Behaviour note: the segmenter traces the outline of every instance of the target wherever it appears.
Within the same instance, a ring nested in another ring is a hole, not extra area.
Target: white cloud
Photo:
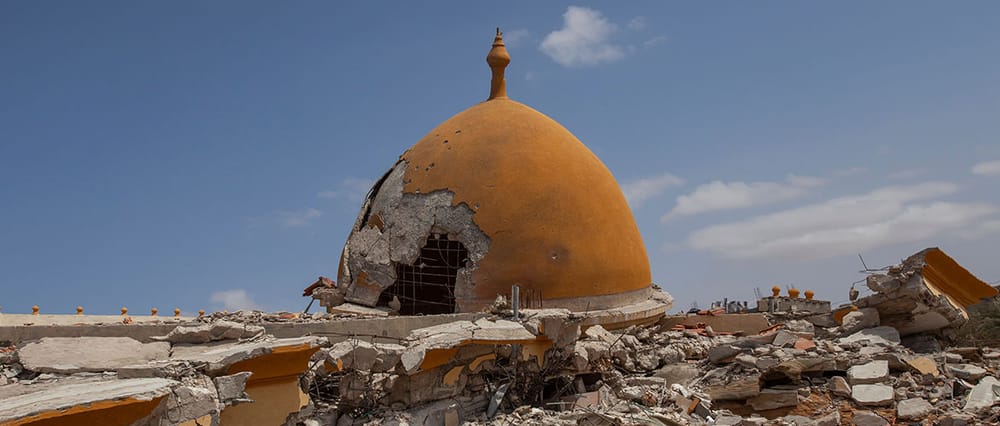
[[[249,294],[243,289],[236,289],[232,290],[221,291],[210,294],[210,302],[221,306],[221,308],[228,311],[247,310],[262,310],[262,306],[255,302]]]
[[[692,193],[677,197],[677,205],[660,219],[664,222],[679,216],[691,215],[713,211],[733,209],[770,204],[800,197],[808,193],[809,188],[825,184],[827,180],[821,178],[806,176],[789,175],[785,182],[728,182],[716,181],[698,186]]]
[[[647,23],[645,18],[641,16],[638,16],[631,19],[626,25],[629,30],[638,31],[642,30],[646,28]]]
[[[622,59],[625,55],[624,47],[610,43],[609,38],[616,30],[616,26],[602,16],[600,12],[592,9],[576,6],[569,6],[564,15],[564,27],[550,33],[543,39],[539,49],[558,63],[565,66],[594,65],[613,62]]]
[[[661,35],[649,39],[643,42],[642,47],[645,48],[650,48],[666,42],[669,40],[665,35]]]
[[[684,180],[676,176],[669,173],[664,173],[663,175],[648,178],[638,179],[621,185],[622,190],[631,207],[636,208],[644,202],[649,199],[660,195],[669,188],[683,185]]]
[[[322,211],[314,208],[306,208],[306,209],[295,211],[281,211],[277,212],[278,220],[280,225],[285,228],[302,227],[310,225],[313,220],[322,216]]]
[[[526,29],[516,29],[508,31],[503,31],[503,35],[504,43],[507,47],[515,47],[522,43],[530,38],[531,33]]]
[[[349,202],[360,204],[363,198],[374,184],[374,180],[354,177],[348,177],[341,180],[338,184],[336,189],[325,190],[318,193],[317,197],[325,199],[338,199]]]
[[[688,245],[696,249],[707,250],[732,258],[764,258],[777,260],[798,259],[816,259],[855,253],[881,246],[922,241],[974,225],[982,218],[1000,211],[997,206],[980,203],[955,203],[932,200],[959,190],[956,185],[942,182],[928,182],[914,185],[883,187],[866,194],[839,198],[761,216],[742,221],[712,226],[691,233],[687,240]]]
[[[996,176],[1000,175],[1000,160],[995,161],[983,162],[976,164],[972,167],[971,172],[976,175],[985,176]]]

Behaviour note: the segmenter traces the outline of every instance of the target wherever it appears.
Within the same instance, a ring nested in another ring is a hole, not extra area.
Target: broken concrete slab
[[[504,320],[491,321],[485,318],[481,318],[473,323],[479,328],[473,330],[473,339],[479,341],[500,343],[507,342],[513,342],[533,339],[537,336],[527,330],[524,326],[516,322]]]
[[[758,396],[747,400],[747,404],[751,405],[754,410],[761,411],[785,407],[793,407],[798,405],[798,391],[794,389],[762,389]]]
[[[714,364],[723,364],[732,362],[736,355],[741,354],[742,349],[738,347],[730,345],[720,345],[711,348],[708,353],[708,360]]]
[[[20,362],[27,370],[43,373],[54,373],[71,374],[81,372],[113,371],[120,367],[151,361],[168,359],[171,347],[167,342],[144,343],[125,337],[84,337],[76,338],[46,337],[38,341],[25,344],[19,351]]]
[[[892,386],[881,384],[861,384],[852,386],[852,392],[851,396],[854,401],[861,405],[868,406],[883,406],[890,405],[894,400],[894,391]]]
[[[982,378],[979,382],[970,392],[967,396],[962,410],[972,413],[992,407],[1000,398],[1000,382],[994,376],[987,376]]]
[[[857,426],[886,426],[890,423],[885,419],[870,411],[863,410],[853,412],[852,423]]]
[[[243,339],[255,337],[265,333],[264,328],[257,325],[247,324],[224,320],[218,320],[211,323],[191,326],[182,325],[178,326],[167,335],[162,337],[153,337],[154,340],[166,341],[172,343],[206,343],[214,341],[227,340]]]
[[[56,412],[77,407],[95,407],[100,407],[103,401],[112,404],[123,404],[129,401],[151,401],[168,395],[179,382],[173,380],[158,378],[140,379],[112,380],[89,383],[71,384],[53,387],[40,391],[32,392],[30,386],[21,386],[27,393],[17,396],[0,399],[0,424],[28,418],[50,412]]]
[[[859,331],[846,337],[839,339],[838,342],[842,344],[857,343],[866,342],[871,345],[890,346],[898,345],[900,342],[900,337],[899,333],[895,328],[887,326],[880,326]]]
[[[849,335],[861,330],[876,327],[880,325],[878,310],[874,308],[864,308],[856,311],[849,312],[843,317],[840,332],[844,335]]]
[[[851,388],[847,381],[841,376],[833,376],[827,384],[827,387],[831,393],[845,398],[851,396]]]
[[[947,369],[954,377],[975,382],[985,376],[988,372],[984,368],[970,364],[948,364]]]
[[[174,345],[170,359],[172,360],[198,362],[206,365],[205,369],[208,374],[213,375],[225,373],[229,366],[238,362],[269,354],[278,349],[305,346],[316,349],[324,339],[317,337],[302,337],[300,338],[278,339],[271,339],[255,342],[235,343],[219,342],[197,345],[188,345],[182,344]]]
[[[841,420],[840,411],[835,410],[817,419],[816,420],[816,426],[838,426],[841,424]]]
[[[898,419],[907,420],[921,420],[934,411],[934,407],[929,402],[922,398],[910,398],[898,402],[896,407]]]
[[[685,385],[701,373],[696,365],[687,363],[678,363],[676,364],[666,365],[654,373],[654,376],[664,378],[666,387],[675,384]]]
[[[406,347],[393,344],[370,343],[361,339],[353,338],[335,344],[325,351],[327,361],[341,369],[369,370],[375,372],[384,372],[395,368]]]
[[[850,367],[847,373],[848,377],[848,381],[851,385],[880,383],[886,380],[889,375],[889,371],[888,362],[883,360],[877,360],[865,364],[857,365]]]
[[[226,405],[234,405],[238,403],[253,402],[246,393],[246,383],[253,372],[241,372],[235,374],[217,377],[213,379],[218,395],[220,402]]]
[[[861,308],[874,308],[878,310],[881,324],[894,327],[904,336],[946,329],[956,329],[968,320],[967,307],[998,294],[998,290],[977,278],[938,248],[928,248],[905,259],[902,264],[890,269],[888,273],[869,275],[867,285],[875,293],[854,301],[855,305]]]
[[[758,376],[750,376],[740,378],[716,385],[707,386],[704,390],[712,401],[735,400],[745,400],[749,398],[754,398],[760,394],[760,382]]]
[[[912,370],[921,374],[927,374],[936,377],[941,374],[935,361],[927,357],[918,356],[907,359],[906,363]]]
[[[371,307],[350,303],[342,303],[335,306],[327,306],[327,313],[359,315],[362,316],[388,317],[391,310],[383,307]]]

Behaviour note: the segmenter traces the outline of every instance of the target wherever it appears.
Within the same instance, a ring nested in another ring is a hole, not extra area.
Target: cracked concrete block
[[[866,342],[871,345],[888,346],[894,346],[900,344],[900,337],[899,333],[895,328],[887,326],[880,326],[859,331],[851,335],[838,340],[839,344],[844,344]]]
[[[272,353],[276,348],[306,346],[314,349],[327,340],[317,337],[300,337],[302,338],[272,339],[262,341],[238,343],[224,342],[216,342],[198,345],[182,344],[174,345],[172,349],[171,360],[204,363],[205,372],[211,375],[224,374],[232,364]]]
[[[696,365],[685,363],[676,363],[678,364],[667,365],[661,368],[656,373],[655,371],[654,376],[664,378],[667,386],[678,384],[685,385],[693,379],[699,376],[700,372]]]
[[[245,391],[246,383],[252,372],[242,372],[230,375],[217,377],[213,379],[215,385],[217,390],[219,401],[226,405],[233,405],[237,403],[248,402],[253,402],[249,398]]]
[[[969,393],[966,397],[965,403],[963,407],[963,411],[974,413],[978,411],[987,409],[993,406],[998,400],[998,393],[1000,393],[1000,382],[992,376],[987,376],[982,378],[979,382]]]
[[[878,310],[874,308],[864,308],[854,312],[850,312],[843,317],[840,330],[843,335],[849,335],[861,330],[876,327],[880,325]]]
[[[860,405],[871,406],[884,406],[891,405],[895,398],[893,387],[888,385],[880,384],[859,384],[852,387],[852,399]]]
[[[587,338],[602,341],[608,344],[613,344],[618,340],[616,336],[605,329],[599,325],[595,325],[587,328],[584,332],[584,334]]]
[[[732,400],[743,400],[756,397],[761,393],[759,376],[753,375],[748,377],[738,378],[727,382],[705,387],[705,391],[713,401]]]
[[[817,419],[816,420],[816,426],[839,426],[841,423],[840,411],[835,410]]]
[[[746,400],[747,404],[751,405],[754,410],[761,411],[785,407],[793,407],[798,405],[798,391],[794,389],[762,389],[757,397]]]
[[[710,348],[708,355],[708,360],[714,364],[723,364],[732,362],[736,355],[741,354],[742,349],[738,347],[730,345],[720,345]]]
[[[217,391],[213,388],[209,388],[193,386],[180,386],[172,390],[170,398],[166,403],[167,410],[163,417],[171,424],[177,424],[207,416],[217,417],[221,409]]]
[[[827,384],[827,387],[830,392],[838,396],[845,397],[851,397],[851,388],[847,381],[841,376],[833,376]]]
[[[987,371],[981,367],[970,364],[947,364],[947,369],[954,377],[975,382],[984,377],[987,373]]]
[[[478,320],[474,323],[477,328],[473,330],[473,339],[489,341],[509,341],[514,342],[519,341],[534,340],[536,336],[527,330],[520,324],[516,322],[504,320],[491,321],[485,318]]]
[[[117,401],[130,398],[142,401],[154,400],[170,394],[172,388],[180,384],[177,381],[159,378],[112,380],[94,382],[59,385],[37,391],[25,386],[26,392],[16,396],[0,398],[0,424],[14,423],[18,420],[49,412],[55,413],[77,407],[105,403],[112,405]]]
[[[21,363],[27,370],[43,373],[51,373],[72,374],[82,372],[114,371],[121,367],[153,361],[167,359],[170,352],[170,346],[167,342],[142,343],[129,337],[81,337],[73,338],[47,337],[24,345],[19,352]]]
[[[378,358],[379,352],[372,343],[358,339],[350,339],[334,344],[330,349],[326,350],[327,360],[335,365],[339,365],[346,369],[371,370]]]
[[[880,323],[896,328],[900,334],[906,336],[946,329],[954,329],[965,323],[969,317],[966,308],[987,298],[998,295],[997,289],[977,278],[938,248],[928,248],[905,259],[901,265],[892,268],[885,274],[873,274],[868,277],[867,284],[875,293],[854,301],[855,305],[861,308],[871,307],[879,311]]]
[[[888,426],[889,422],[871,411],[864,410],[860,411],[854,411],[852,419],[852,423],[857,426]]]
[[[153,337],[154,340],[166,341],[174,344],[179,343],[191,343],[193,344],[224,340],[234,340],[244,338],[249,338],[264,334],[264,328],[260,326],[224,320],[218,320],[208,324],[202,324],[194,326],[178,326],[167,335],[162,337]]]
[[[880,383],[885,381],[889,375],[889,371],[888,362],[884,360],[877,360],[865,364],[857,365],[850,367],[847,373],[848,377],[848,381],[851,385]]]
[[[898,419],[907,420],[921,420],[934,411],[934,407],[929,402],[922,398],[910,398],[898,402],[896,407]]]
[[[790,347],[795,344],[799,337],[795,334],[791,332],[784,330],[779,330],[775,335],[772,345],[779,347]]]

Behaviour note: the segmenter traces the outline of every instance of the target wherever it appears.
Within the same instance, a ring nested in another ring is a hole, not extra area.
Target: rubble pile
[[[54,413],[74,413],[82,407],[148,406],[141,418],[121,424],[150,425],[196,424],[377,425],[535,424],[620,425],[869,425],[910,424],[967,425],[1000,423],[1000,349],[955,346],[952,333],[970,317],[965,307],[997,292],[930,248],[867,279],[873,293],[833,312],[718,313],[650,320],[640,308],[579,312],[562,309],[515,309],[501,297],[487,312],[434,318],[354,314],[214,313],[177,326],[149,325],[163,334],[150,337],[42,337],[34,340],[0,342],[0,423],[26,424]],[[350,334],[332,326],[347,316],[357,321]],[[277,329],[287,338],[274,338]],[[326,337],[302,336],[312,332]]]
[[[820,338],[812,331],[780,326],[755,335],[707,337],[697,330],[678,331],[670,327],[632,327],[615,333],[594,325],[581,332],[578,339],[553,348],[541,363],[517,344],[460,346],[453,358],[428,376],[412,375],[414,364],[405,360],[420,346],[450,346],[456,338],[443,335],[489,330],[491,321],[483,320],[476,324],[417,331],[433,341],[417,339],[400,345],[345,341],[321,351],[316,359],[337,367],[331,372],[314,369],[313,383],[339,381],[338,396],[314,394],[320,415],[311,419],[321,424],[458,424],[458,419],[476,424],[699,424],[816,425],[909,423],[961,425],[1000,422],[1000,384],[995,377],[1000,366],[1000,351],[988,348],[952,348],[930,353],[918,353],[901,345],[898,331],[879,324],[831,339]],[[515,323],[498,319],[504,330],[514,330]]]
[[[492,317],[467,324],[454,323],[417,331],[400,343],[341,342],[317,354],[316,365],[306,381],[319,391],[313,393],[320,416],[302,419],[303,424],[604,424],[836,425],[923,424],[965,425],[1000,422],[1000,385],[997,379],[1000,351],[986,347],[948,347],[950,332],[967,318],[964,302],[944,290],[947,280],[939,270],[942,259],[921,262],[937,249],[928,249],[868,280],[874,293],[860,300],[838,319],[835,314],[803,311],[763,314],[773,325],[760,331],[717,331],[697,320],[694,326],[672,322],[609,331],[599,325],[587,326],[577,314],[556,310],[531,310],[520,321],[511,321],[510,312],[494,308]],[[899,305],[916,309],[909,316],[900,312]],[[926,322],[938,316],[950,320]],[[494,338],[475,338],[488,333]]]
[[[220,424],[220,414],[226,407],[254,401],[245,393],[250,372],[231,372],[230,367],[271,353],[285,347],[326,345],[325,339],[310,337],[294,339],[278,339],[265,335],[262,327],[223,320],[179,326],[167,335],[145,343],[129,337],[48,337],[16,345],[7,341],[0,350],[0,423],[12,422],[18,424],[48,417],[54,412],[66,412],[76,407],[126,406],[137,401],[151,404],[149,415],[135,419],[135,425],[174,425],[195,420],[199,424]],[[95,422],[103,414],[95,414]]]

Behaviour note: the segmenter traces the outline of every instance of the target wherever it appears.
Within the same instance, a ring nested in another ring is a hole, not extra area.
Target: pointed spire
[[[510,57],[505,47],[499,26],[496,31],[496,35],[492,47],[487,56],[487,62],[491,69],[492,73],[491,87],[489,99],[507,99],[505,80],[504,75],[505,68],[510,62]]]

